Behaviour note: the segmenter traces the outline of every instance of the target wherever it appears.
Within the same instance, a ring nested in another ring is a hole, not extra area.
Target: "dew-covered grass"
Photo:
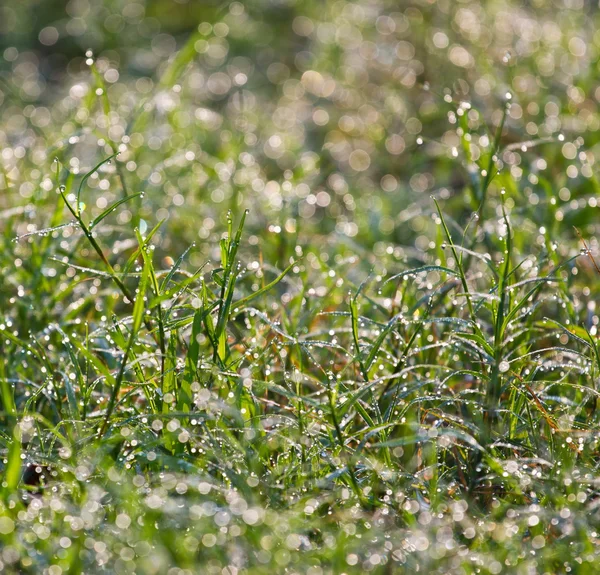
[[[401,0],[257,0],[238,2],[70,0],[66,5],[28,0],[0,5],[0,572],[54,575],[110,573],[189,575],[405,573],[474,574],[597,573],[600,569],[599,348],[596,303],[600,275],[598,246],[600,191],[594,157],[600,153],[600,14],[595,3],[582,0]]]

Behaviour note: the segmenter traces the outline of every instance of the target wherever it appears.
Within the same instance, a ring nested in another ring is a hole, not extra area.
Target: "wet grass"
[[[567,80],[568,102],[552,82],[533,98],[523,87],[535,56],[519,44],[508,58],[500,32],[494,41],[499,79],[490,95],[490,77],[480,73],[489,48],[471,37],[472,67],[454,44],[443,58],[436,51],[453,32],[444,28],[421,46],[420,32],[435,30],[431,21],[461,7],[410,7],[390,15],[347,4],[340,22],[332,5],[320,17],[345,31],[337,40],[343,55],[328,54],[327,26],[317,41],[308,30],[321,9],[309,3],[289,24],[323,61],[308,69],[261,49],[265,25],[235,2],[174,47],[151,80],[122,69],[120,78],[110,57],[87,53],[70,85],[50,103],[29,105],[21,67],[3,77],[0,225],[0,571],[7,573],[210,573],[227,575],[262,573],[594,573],[598,571],[599,351],[595,305],[598,185],[594,172],[596,104],[583,93],[594,84],[595,40],[587,39],[586,7],[564,8],[564,29],[580,40],[565,43],[579,66]],[[519,7],[517,21],[552,34],[552,11],[539,1],[530,13]],[[360,81],[361,66],[351,59],[358,52],[380,70],[377,93]],[[386,63],[385,48],[392,41],[399,59],[413,52],[400,80]],[[429,54],[441,78],[422,83],[415,72],[421,54]],[[492,30],[503,2],[471,12]],[[252,66],[270,57],[268,90]],[[456,84],[444,91],[449,57]],[[337,57],[359,72],[334,70]],[[238,55],[250,37],[257,51]],[[559,59],[564,43],[548,41]],[[377,44],[382,61],[374,58],[370,38]],[[403,120],[396,127],[388,106]]]

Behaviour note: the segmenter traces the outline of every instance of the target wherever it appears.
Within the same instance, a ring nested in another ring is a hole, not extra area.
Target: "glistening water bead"
[[[498,366],[498,369],[500,373],[505,373],[509,371],[510,369],[510,365],[508,361],[504,360],[500,362]]]

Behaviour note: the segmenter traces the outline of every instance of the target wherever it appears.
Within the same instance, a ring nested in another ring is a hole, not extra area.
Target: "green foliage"
[[[599,186],[595,174],[599,121],[597,78],[600,56],[597,9],[584,1],[395,2],[253,2],[212,5],[204,2],[71,2],[64,8],[27,1],[0,8],[0,569],[4,573],[210,573],[226,575],[264,573],[596,573],[600,565],[598,457],[600,355],[596,306]]]

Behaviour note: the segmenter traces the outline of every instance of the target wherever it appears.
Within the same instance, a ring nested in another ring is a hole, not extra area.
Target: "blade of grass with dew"
[[[142,324],[145,311],[145,295],[150,276],[150,269],[145,258],[144,263],[135,301],[133,311],[133,322],[127,347],[122,359],[118,374],[115,378],[114,385],[110,395],[103,424],[99,432],[98,438],[101,439],[107,431],[110,425],[112,415],[123,380],[130,353],[138,333]]]

